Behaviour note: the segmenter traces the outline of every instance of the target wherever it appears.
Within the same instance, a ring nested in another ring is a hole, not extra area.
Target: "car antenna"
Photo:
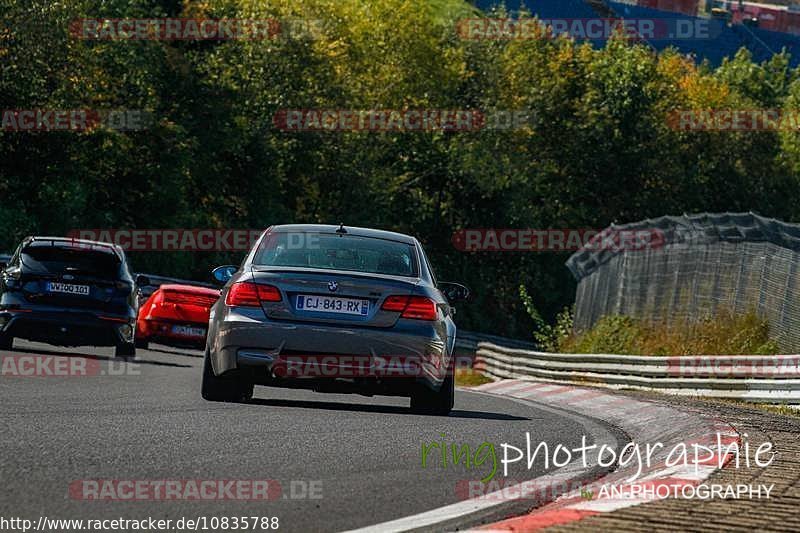
[[[339,227],[336,231],[337,234],[346,234],[348,233],[343,224],[342,222]]]

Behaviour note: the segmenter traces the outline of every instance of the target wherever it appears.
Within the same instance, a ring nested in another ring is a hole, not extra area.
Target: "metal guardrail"
[[[509,348],[533,350],[537,347],[534,343],[485,334],[461,330],[459,329],[456,335],[456,352],[461,355],[473,355],[477,352],[479,344],[483,342],[490,343],[501,344]]]
[[[219,288],[219,286],[209,282],[204,282],[192,280],[188,280],[146,273],[137,273],[136,275],[142,275],[147,277],[151,282],[149,286],[157,287],[163,284],[178,284],[212,288]]]
[[[800,405],[800,355],[776,356],[642,356],[591,354],[560,354],[517,349],[486,342],[479,342],[474,368],[492,377],[575,384],[595,385],[619,389],[651,390],[670,394],[742,400],[761,403]]]
[[[176,284],[212,288],[220,288],[212,283],[191,280],[187,280],[145,273],[135,273],[134,278],[138,275],[142,275],[148,278],[150,284],[139,287],[141,294],[139,300],[139,304],[142,305],[148,297],[149,298],[161,285],[168,284]]]

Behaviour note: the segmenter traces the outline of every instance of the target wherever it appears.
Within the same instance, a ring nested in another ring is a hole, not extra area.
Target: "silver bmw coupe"
[[[303,388],[324,392],[353,393],[410,397],[412,411],[446,416],[454,406],[454,348],[456,332],[451,304],[468,298],[469,290],[461,284],[437,282],[421,244],[414,237],[381,230],[325,225],[286,225],[270,227],[262,234],[240,266],[220,266],[213,271],[214,279],[224,284],[219,300],[211,309],[202,382],[202,397],[209,401],[246,402],[252,398],[254,385]]]

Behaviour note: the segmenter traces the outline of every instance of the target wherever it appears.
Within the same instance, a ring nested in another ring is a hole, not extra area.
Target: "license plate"
[[[203,337],[207,334],[205,328],[192,327],[188,326],[181,326],[177,325],[172,327],[172,333],[176,335],[191,337]]]
[[[48,282],[45,289],[49,292],[55,292],[76,295],[89,295],[90,291],[90,286],[84,285],[69,284],[57,282]]]
[[[368,316],[370,304],[369,300],[355,299],[327,296],[305,295],[298,295],[296,302],[296,309],[303,311],[322,312],[327,313]]]

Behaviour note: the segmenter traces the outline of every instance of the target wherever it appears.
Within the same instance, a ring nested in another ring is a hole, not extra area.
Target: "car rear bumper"
[[[444,379],[450,356],[446,334],[438,330],[434,324],[421,321],[401,320],[392,328],[346,327],[307,322],[278,321],[265,319],[260,309],[230,308],[224,310],[225,318],[213,321],[209,347],[212,365],[216,374],[241,373],[257,381],[289,379],[329,380],[334,379],[392,381],[416,381],[436,389]]]
[[[86,345],[99,346],[113,346],[132,342],[135,325],[135,319],[129,316],[113,315],[98,312],[73,310],[67,311],[56,308],[36,308],[32,309],[0,309],[0,332],[13,337],[59,345],[72,346]]]
[[[204,347],[206,340],[206,334],[201,337],[177,334],[173,332],[173,326],[182,326],[207,330],[207,322],[190,322],[155,319],[147,319],[137,321],[138,328],[136,335],[138,339],[174,346]]]

